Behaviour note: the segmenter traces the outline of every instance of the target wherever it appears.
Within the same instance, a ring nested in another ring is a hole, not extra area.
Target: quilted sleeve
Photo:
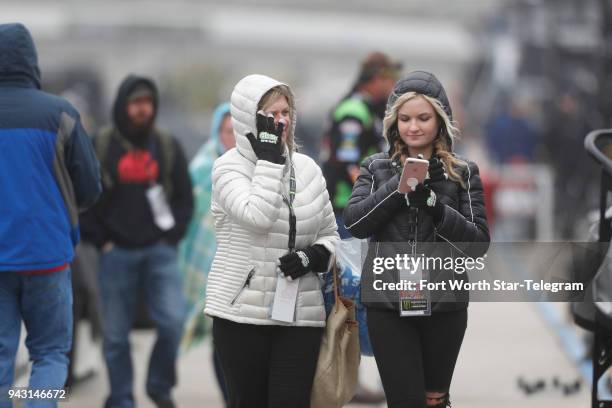
[[[395,175],[377,188],[373,184],[373,176],[369,168],[370,160],[366,159],[361,165],[359,177],[354,184],[351,197],[343,213],[344,221],[346,227],[353,236],[357,238],[368,238],[374,234],[388,222],[396,213],[398,209],[406,205],[403,195],[397,190],[399,182],[399,175]]]
[[[479,173],[478,165],[469,161],[465,173],[467,187],[460,190],[459,197],[458,210],[445,205],[442,217],[436,226],[436,234],[446,241],[451,243],[467,255],[476,257],[485,255],[490,238],[485,209],[483,188]]]
[[[239,163],[229,161],[223,156],[213,165],[213,203],[236,222],[248,229],[259,233],[268,231],[278,218],[282,202],[281,188],[284,165],[272,163],[264,160],[257,160],[252,177],[247,174]]]

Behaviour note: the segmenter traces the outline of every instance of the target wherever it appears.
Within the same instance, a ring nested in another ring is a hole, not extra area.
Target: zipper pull
[[[255,269],[253,268],[252,268],[248,275],[244,285],[243,284],[243,289],[250,285],[250,282],[254,274]]]
[[[234,305],[236,301],[245,288],[249,286],[252,278],[254,274],[255,268],[252,268],[247,276],[247,278],[242,286],[238,292],[234,297],[230,303],[230,305]]]

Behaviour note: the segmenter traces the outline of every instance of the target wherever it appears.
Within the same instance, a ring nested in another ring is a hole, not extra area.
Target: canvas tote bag
[[[360,362],[359,330],[357,321],[355,319],[355,306],[352,300],[341,297],[336,261],[334,258],[332,268],[335,303],[327,319],[325,330],[322,340],[311,396],[311,408],[340,408],[349,402],[355,394],[358,378],[358,370]]]

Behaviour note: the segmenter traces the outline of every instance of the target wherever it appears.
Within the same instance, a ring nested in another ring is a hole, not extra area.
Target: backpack
[[[101,130],[94,140],[94,144],[96,155],[100,164],[102,182],[105,190],[110,191],[114,188],[115,181],[107,168],[108,153],[111,139],[115,137],[126,150],[131,150],[134,146],[119,133],[116,128],[108,127]],[[176,153],[174,141],[171,135],[163,131],[155,130],[153,134],[157,139],[159,149],[163,165],[162,166],[161,184],[167,197],[171,197],[173,191],[172,174]]]

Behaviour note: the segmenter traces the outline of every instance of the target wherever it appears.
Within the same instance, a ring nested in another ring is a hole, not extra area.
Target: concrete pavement
[[[551,388],[552,378],[556,376],[563,382],[570,382],[580,377],[579,371],[566,355],[556,335],[541,317],[535,304],[522,303],[471,303],[470,308],[468,328],[455,373],[451,391],[453,407],[478,408],[533,408],[553,407],[558,408],[586,408],[590,405],[588,387],[584,384],[579,392],[565,398],[561,391]],[[179,384],[174,395],[178,406],[188,408],[223,408],[213,371],[209,342],[184,354],[179,361]],[[145,408],[155,407],[144,394],[144,381],[148,356],[154,342],[154,333],[150,331],[138,331],[131,336],[136,371],[135,391],[138,407]],[[67,408],[77,407],[82,408],[101,407],[108,388],[103,368],[98,375],[75,388],[69,401],[62,405]],[[361,371],[364,384],[375,390],[379,385],[375,362],[370,358],[364,358]],[[516,384],[519,376],[530,382],[542,378],[548,381],[545,391],[527,397]],[[351,408],[370,407],[352,404]]]

